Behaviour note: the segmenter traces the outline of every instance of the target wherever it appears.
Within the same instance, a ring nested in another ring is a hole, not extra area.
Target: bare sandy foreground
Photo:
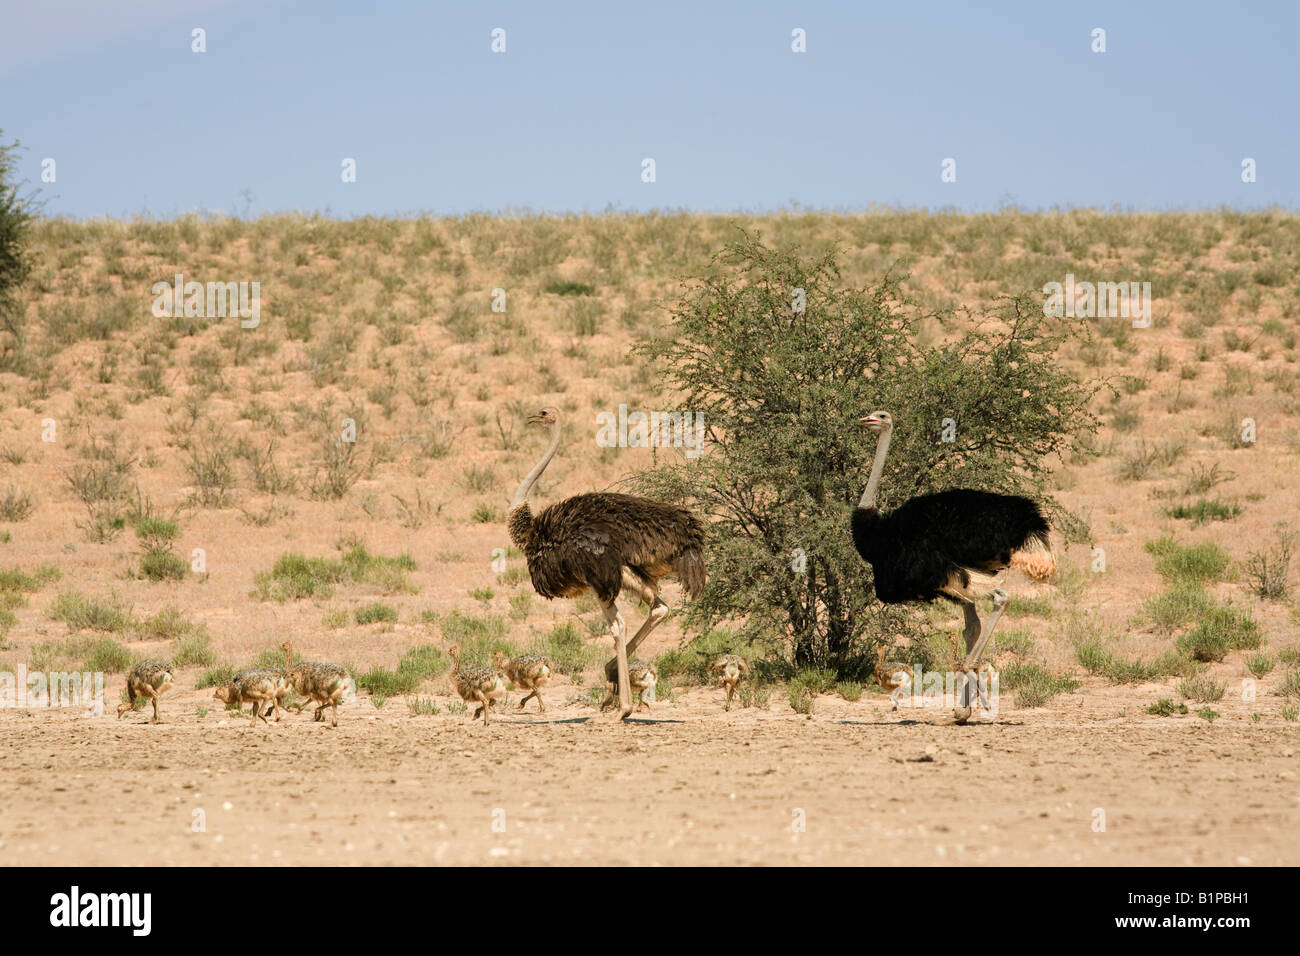
[[[505,714],[486,729],[463,714],[412,716],[395,700],[380,710],[364,699],[344,707],[337,730],[294,715],[265,729],[215,712],[202,718],[174,704],[159,727],[135,713],[119,721],[10,711],[0,716],[0,861],[16,865],[427,864],[1275,865],[1300,863],[1300,791],[1295,723],[1250,723],[1244,711],[1218,720],[1121,716],[1113,699],[1079,699],[1041,710],[1003,712],[995,722],[956,728],[944,712],[891,712],[881,697],[852,704],[826,697],[811,720],[787,711],[720,710],[715,689],[685,692],[624,726],[593,715],[591,707],[555,700],[545,714]]]

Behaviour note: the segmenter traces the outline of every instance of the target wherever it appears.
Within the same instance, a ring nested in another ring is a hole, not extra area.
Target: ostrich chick
[[[883,689],[892,696],[894,691],[910,681],[914,673],[911,665],[900,662],[885,660],[885,647],[881,644],[877,649],[877,663],[875,669],[875,675],[878,682]],[[890,710],[897,710],[897,703],[895,699]]]
[[[546,711],[540,694],[541,687],[546,684],[552,674],[552,665],[549,659],[540,655],[526,655],[508,659],[503,652],[499,650],[494,653],[496,666],[512,682],[519,688],[531,691],[519,702],[519,709],[523,709],[529,698],[537,697],[540,712]]]
[[[318,705],[312,720],[322,722],[325,706],[331,707],[331,727],[337,727],[337,706],[348,699],[356,687],[346,668],[335,664],[316,662],[301,662],[296,665],[292,663],[293,644],[286,640],[281,646],[286,658],[284,673],[288,682],[296,692],[314,701]]]
[[[636,695],[636,711],[650,708],[645,696],[648,690],[653,697],[653,690],[657,686],[658,674],[656,665],[636,659],[628,661],[630,691]],[[602,712],[608,709],[619,695],[616,672],[610,676],[611,668],[607,668],[607,675],[610,679],[606,697],[600,706]]]
[[[126,687],[128,699],[117,706],[119,720],[124,713],[134,708],[135,701],[138,696],[152,700],[153,714],[150,722],[154,724],[161,723],[158,706],[159,696],[173,686],[173,677],[168,665],[156,660],[145,660],[134,666],[128,675]]]
[[[722,654],[712,660],[708,668],[709,673],[714,679],[719,680],[726,689],[727,693],[724,709],[729,711],[737,684],[747,676],[749,668],[748,662],[742,656],[731,654]]]
[[[488,724],[491,702],[506,695],[505,683],[501,675],[495,668],[483,667],[463,669],[461,665],[461,652],[458,645],[452,645],[449,649],[449,653],[453,660],[453,666],[450,674],[451,680],[457,692],[466,703],[477,702],[478,706],[473,716],[475,720],[482,713],[485,728]]]
[[[288,688],[288,679],[278,671],[261,669],[245,669],[235,674],[227,684],[218,688],[213,696],[227,705],[251,702],[253,706],[251,724],[254,728],[259,717],[269,724],[261,709],[264,703],[268,712],[276,708],[277,723],[281,718],[282,708],[277,709],[277,704]]]

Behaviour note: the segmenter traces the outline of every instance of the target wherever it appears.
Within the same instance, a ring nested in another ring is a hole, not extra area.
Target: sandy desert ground
[[[1064,706],[956,728],[948,715],[897,716],[883,701],[853,705],[829,700],[813,720],[793,713],[719,712],[720,694],[700,689],[620,727],[575,704],[498,720],[487,728],[458,719],[347,711],[336,730],[303,718],[252,731],[245,720],[194,719],[186,694],[171,703],[172,721],[155,727],[136,716],[114,721],[5,719],[0,727],[8,765],[0,790],[0,851],[8,864],[327,865],[433,864],[852,865],[1295,865],[1300,859],[1294,828],[1300,804],[1294,727],[1225,718],[1222,722],[1125,716],[1122,701],[1087,698]]]

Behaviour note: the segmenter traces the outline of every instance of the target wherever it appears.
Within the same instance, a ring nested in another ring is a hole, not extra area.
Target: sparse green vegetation
[[[133,665],[134,661],[130,652],[110,638],[103,638],[90,646],[83,663],[83,668],[92,671],[101,671],[105,673],[120,673],[129,670]]]
[[[132,624],[131,612],[114,597],[104,600],[90,599],[74,588],[61,592],[47,610],[47,615],[52,619],[65,622],[71,630],[94,630],[116,633],[126,631]]]
[[[1191,520],[1196,526],[1211,521],[1220,521],[1229,520],[1240,515],[1243,510],[1235,503],[1216,498],[1212,499],[1201,498],[1193,503],[1181,503],[1165,509],[1165,513],[1168,517],[1180,520]]]
[[[1223,549],[1211,542],[1187,546],[1178,545],[1172,538],[1166,537],[1146,544],[1146,550],[1157,557],[1156,571],[1174,584],[1204,584],[1221,578],[1229,563],[1229,557]]]
[[[1072,692],[1079,687],[1078,681],[1065,675],[1052,675],[1043,665],[1033,662],[1013,661],[999,671],[999,690],[1015,690],[1015,702],[1017,707],[1028,708],[1041,707],[1058,694]]]
[[[25,521],[31,516],[33,509],[33,502],[30,494],[24,489],[10,484],[6,490],[4,496],[0,498],[0,521],[15,522]]]
[[[1221,661],[1228,652],[1236,650],[1253,650],[1259,647],[1262,639],[1258,625],[1248,613],[1228,606],[1216,606],[1207,611],[1192,630],[1181,636],[1174,644],[1178,649],[1199,661]]]
[[[355,620],[358,625],[364,625],[381,622],[395,623],[398,619],[398,610],[392,606],[379,601],[357,607],[355,611]]]
[[[359,543],[344,553],[341,559],[310,558],[294,553],[283,554],[269,572],[259,572],[255,577],[254,596],[262,600],[286,601],[309,597],[327,598],[333,595],[335,585],[344,583],[373,586],[388,594],[415,591],[408,574],[416,569],[415,563],[407,554],[392,558],[372,555]]]
[[[1156,703],[1149,705],[1146,709],[1146,713],[1157,716],[1166,717],[1176,714],[1180,714],[1184,715],[1189,712],[1187,706],[1182,703],[1175,704],[1170,700],[1166,698],[1160,698]]]
[[[1218,701],[1222,699],[1226,690],[1225,682],[1216,681],[1207,675],[1202,674],[1194,677],[1189,677],[1179,682],[1178,689],[1179,695],[1185,699],[1201,703],[1206,703]]]

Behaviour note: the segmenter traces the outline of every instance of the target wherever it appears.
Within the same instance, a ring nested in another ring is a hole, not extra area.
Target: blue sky
[[[224,211],[266,212],[316,209],[338,215],[635,209],[766,211],[790,206],[854,210],[877,204],[972,210],[1118,205],[1135,209],[1297,206],[1300,159],[1300,3],[851,3],[695,2],[347,3],[261,0],[48,0],[9,5],[0,46],[0,129],[26,146],[20,173],[43,193],[47,213],[80,217]],[[191,53],[191,28],[206,29],[207,53]],[[41,184],[41,159],[56,160],[57,182]],[[1258,182],[1241,182],[1242,158],[1256,159]],[[794,27],[807,31],[807,53],[790,52]],[[1106,29],[1107,53],[1089,50],[1094,27]],[[957,182],[940,183],[940,163],[956,159]],[[356,183],[339,179],[344,156],[357,161]],[[506,54],[489,49],[494,27],[506,29]],[[640,181],[644,157],[655,158],[657,182]]]

